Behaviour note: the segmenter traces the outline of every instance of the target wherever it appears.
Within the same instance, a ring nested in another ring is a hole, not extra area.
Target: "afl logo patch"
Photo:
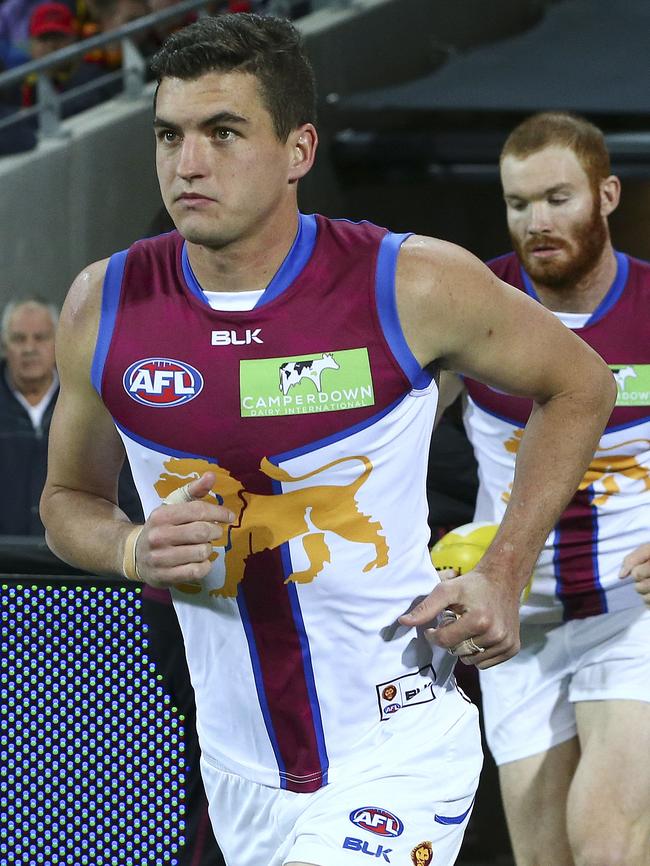
[[[361,829],[383,837],[397,837],[403,832],[404,826],[401,820],[392,813],[384,809],[376,807],[362,807],[351,812],[349,818],[353,824]]]
[[[149,358],[134,362],[125,372],[123,378],[123,385],[128,395],[137,402],[148,406],[164,408],[186,403],[198,396],[203,387],[203,378],[199,371],[185,362],[163,358]]]

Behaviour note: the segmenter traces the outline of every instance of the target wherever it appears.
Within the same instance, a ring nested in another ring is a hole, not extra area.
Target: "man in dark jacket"
[[[56,307],[35,299],[8,303],[4,311],[1,324],[1,340],[4,357],[1,364],[0,379],[0,473],[6,494],[0,507],[0,534],[19,535],[42,535],[44,531],[38,513],[38,503],[45,479],[47,460],[47,441],[51,417],[58,392],[58,378],[55,367],[54,350],[54,336],[58,313]]]

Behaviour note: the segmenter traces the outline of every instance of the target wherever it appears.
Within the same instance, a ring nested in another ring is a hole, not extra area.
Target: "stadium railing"
[[[53,52],[45,57],[22,64],[0,74],[0,94],[18,86],[29,76],[36,76],[36,105],[26,108],[20,108],[0,121],[0,136],[7,127],[36,118],[40,138],[66,136],[61,122],[61,109],[65,102],[98,88],[121,81],[124,98],[137,99],[142,96],[147,76],[147,61],[137,47],[135,38],[163,24],[181,20],[190,13],[205,14],[220,14],[219,3],[216,10],[214,0],[183,0],[174,6],[139,18],[117,29],[81,40],[73,45]],[[78,87],[59,93],[51,84],[48,73],[55,67],[80,58],[89,52],[120,41],[122,50],[122,66]],[[352,8],[363,4],[363,0],[312,0],[311,7],[314,12],[328,7]],[[270,0],[264,7],[264,14],[289,15],[291,8],[291,0]]]

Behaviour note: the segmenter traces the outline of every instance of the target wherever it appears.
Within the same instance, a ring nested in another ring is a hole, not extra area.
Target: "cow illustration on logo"
[[[578,488],[581,492],[598,482],[604,490],[595,491],[590,504],[597,506],[603,506],[611,496],[621,492],[620,481],[621,477],[640,482],[643,490],[650,490],[650,468],[639,461],[636,455],[622,452],[633,450],[637,453],[650,450],[650,440],[642,439],[634,439],[618,443],[608,448],[599,448],[597,453],[606,455],[593,458]],[[505,449],[511,453],[517,454],[524,430],[516,429],[511,438],[505,442]],[[503,501],[509,501],[509,492],[502,494]],[[612,455],[612,451],[619,452]]]
[[[433,846],[431,841],[424,841],[417,844],[411,851],[411,859],[414,866],[429,866],[433,861]]]
[[[621,392],[625,392],[625,383],[628,378],[637,378],[637,374],[633,367],[628,365],[617,369],[612,367],[613,374],[619,390]]]
[[[317,392],[321,393],[321,373],[326,369],[339,370],[339,365],[331,353],[324,353],[320,359],[287,362],[280,364],[280,379],[279,388],[286,397],[289,389],[305,379],[312,381],[316,388]]]
[[[228,528],[228,535],[213,544],[214,548],[224,548],[225,580],[223,587],[209,591],[211,595],[234,597],[243,578],[247,559],[262,551],[276,548],[294,539],[300,538],[309,562],[307,569],[289,575],[284,582],[308,583],[318,576],[326,563],[331,561],[329,548],[325,542],[325,530],[353,543],[374,545],[375,557],[363,566],[364,573],[388,564],[388,546],[379,522],[373,521],[359,510],[355,496],[372,471],[372,462],[365,456],[349,456],[340,458],[301,476],[293,476],[263,457],[260,470],[271,480],[288,483],[305,481],[343,463],[358,461],[363,469],[356,479],[347,485],[320,484],[274,495],[251,493],[223,467],[198,458],[171,458],[164,463],[165,470],[153,486],[161,499],[208,471],[214,473],[217,479],[211,491],[219,501],[236,515],[235,523]],[[201,592],[201,587],[185,584],[179,587],[189,593]]]

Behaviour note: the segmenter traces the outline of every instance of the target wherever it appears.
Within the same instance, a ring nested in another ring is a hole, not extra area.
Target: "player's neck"
[[[258,231],[218,250],[187,242],[187,253],[193,271],[203,291],[222,292],[253,291],[266,288],[282,264],[293,244],[298,228],[298,210],[285,219],[268,223]]]
[[[571,286],[558,288],[546,286],[533,280],[533,285],[542,304],[554,312],[590,313],[595,311],[613,284],[617,271],[617,261],[610,241],[608,240],[594,266]]]

